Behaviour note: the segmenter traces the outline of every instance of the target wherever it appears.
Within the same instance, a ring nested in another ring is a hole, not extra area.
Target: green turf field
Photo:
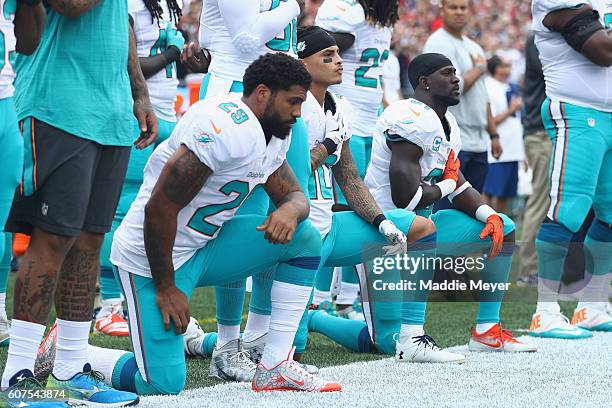
[[[469,329],[474,323],[478,305],[473,302],[443,302],[439,295],[434,294],[428,308],[426,330],[438,343],[440,347],[445,347],[467,343],[469,336]],[[308,350],[304,355],[302,361],[322,367],[348,364],[353,362],[380,359],[384,355],[354,353],[319,334],[310,334]],[[512,330],[528,328],[535,305],[535,288],[513,288],[506,296],[506,300],[502,309],[502,320],[504,327]],[[210,288],[200,288],[195,291],[190,306],[191,315],[198,318],[204,331],[216,331],[214,319],[214,290]],[[187,366],[188,371],[186,388],[196,388],[213,385],[219,382],[208,378],[207,374],[210,360],[206,358],[189,358]],[[92,333],[90,340],[91,345],[129,350],[130,344],[128,338],[114,338]],[[9,281],[7,309],[10,318],[12,307],[11,295],[14,279],[14,274]],[[562,301],[562,312],[571,316],[575,303]],[[0,364],[4,365],[7,349],[0,350]]]

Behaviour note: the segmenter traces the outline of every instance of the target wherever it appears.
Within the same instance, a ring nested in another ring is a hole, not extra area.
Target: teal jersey
[[[15,98],[18,120],[32,116],[66,132],[82,138],[92,140],[103,145],[130,146],[134,138],[132,130],[133,121],[131,88],[128,73],[128,12],[126,0],[102,0],[98,5],[77,18],[64,17],[46,5],[47,19],[39,47],[31,56],[18,55],[16,65]]]

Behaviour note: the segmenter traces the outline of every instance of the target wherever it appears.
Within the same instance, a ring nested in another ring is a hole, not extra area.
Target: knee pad
[[[597,219],[595,219],[592,223],[590,227],[588,232],[588,236],[594,240],[602,242],[612,242],[612,225],[604,223]]]
[[[322,244],[320,233],[312,224],[308,219],[307,219],[298,224],[293,238],[290,244],[299,249],[299,255],[304,256],[313,255],[320,256]]]

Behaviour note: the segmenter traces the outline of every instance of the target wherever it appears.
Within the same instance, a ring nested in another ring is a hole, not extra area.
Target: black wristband
[[[35,6],[41,3],[43,1],[41,0],[17,0],[17,2],[26,4],[30,6]]]
[[[332,140],[328,138],[326,138],[321,144],[325,147],[328,153],[328,155],[334,154],[336,152],[338,145]]]
[[[181,51],[175,46],[169,46],[162,54],[168,63],[168,64],[179,60],[180,59]]]
[[[499,134],[497,133],[493,133],[489,135],[491,140],[498,138],[499,138]]]
[[[384,214],[380,214],[376,216],[372,222],[372,225],[376,227],[378,229],[381,223],[386,220],[386,218]]]

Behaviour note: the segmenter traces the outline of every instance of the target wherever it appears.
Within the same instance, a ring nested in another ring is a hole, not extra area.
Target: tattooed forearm
[[[181,146],[168,161],[162,171],[150,198],[145,208],[144,235],[145,247],[153,279],[156,287],[168,287],[174,285],[174,272],[172,260],[172,251],[176,234],[178,213],[199,193],[212,171],[198,159],[196,155],[185,146]]]
[[[14,293],[14,311],[13,316],[15,319],[28,321],[42,324],[46,324],[52,304],[56,281],[56,272],[50,268],[46,268],[47,265],[39,265],[36,261],[28,259],[23,259],[16,279]]]
[[[82,248],[76,243],[67,254],[63,263],[57,285],[57,289],[55,299],[55,305],[58,318],[71,321],[90,321],[93,313],[93,309],[99,265],[99,261],[100,249],[88,249]]]
[[[266,191],[278,209],[285,204],[293,206],[298,216],[298,219],[301,220],[307,217],[309,213],[309,204],[304,195],[293,171],[286,161],[268,178],[264,186]]]
[[[80,16],[92,8],[96,6],[100,3],[100,0],[48,0],[49,5],[58,13],[62,15],[67,17],[71,17],[75,18]]]
[[[321,143],[313,148],[310,152],[310,156],[311,168],[314,172],[318,167],[322,165],[329,155],[327,150]]]
[[[142,72],[139,59],[137,54],[136,41],[132,27],[128,23],[129,27],[129,43],[128,66],[128,71],[132,92],[133,100],[137,103],[150,104],[148,91],[145,79]]]
[[[360,216],[367,221],[371,223],[377,215],[382,214],[382,211],[359,176],[349,148],[346,143],[342,150],[340,160],[332,169],[333,174],[335,179],[345,196],[350,207]]]

